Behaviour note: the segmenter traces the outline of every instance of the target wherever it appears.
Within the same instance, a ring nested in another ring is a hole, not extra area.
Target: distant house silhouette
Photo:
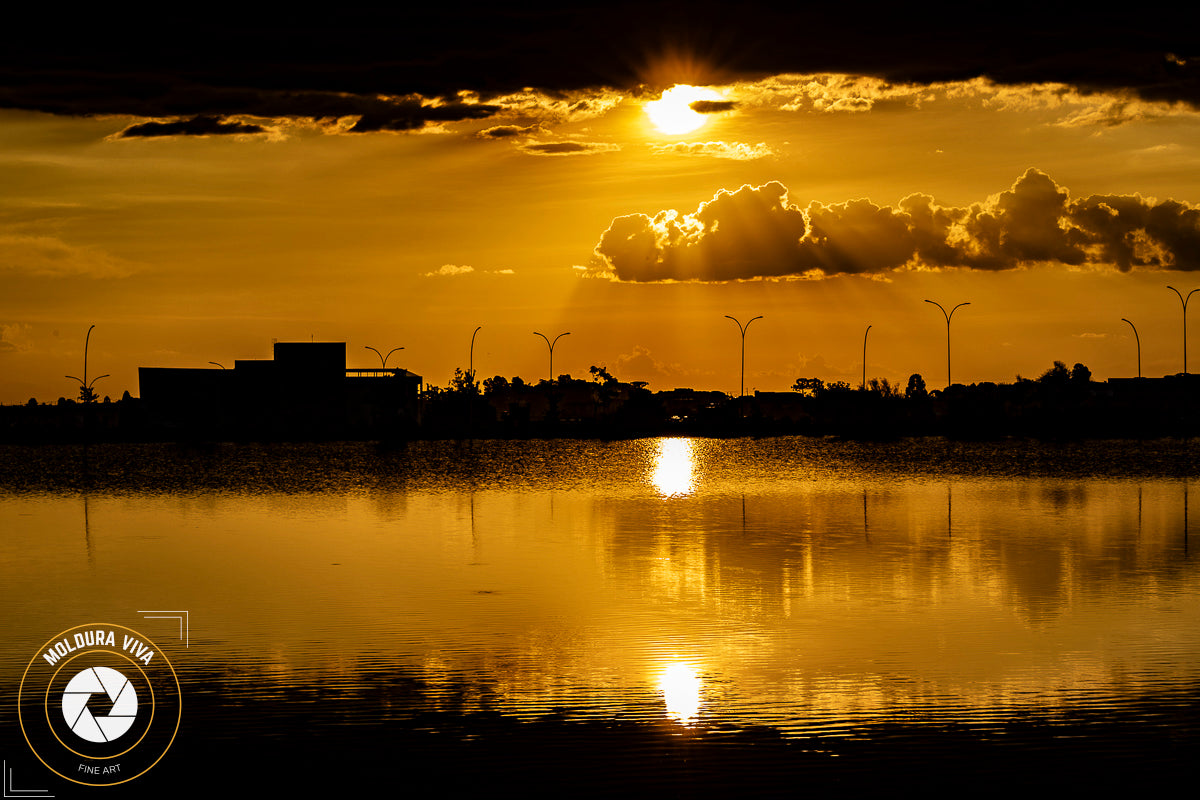
[[[417,425],[422,377],[402,369],[348,369],[346,363],[347,345],[343,342],[300,343],[275,342],[272,359],[234,361],[234,369],[139,367],[140,394],[153,427],[176,431],[184,436],[301,439],[391,435],[405,432]]]

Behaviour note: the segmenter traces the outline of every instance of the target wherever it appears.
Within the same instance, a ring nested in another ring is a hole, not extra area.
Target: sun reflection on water
[[[683,724],[691,724],[699,714],[702,682],[696,671],[684,662],[673,662],[665,667],[658,676],[658,687],[664,696],[668,716]]]
[[[655,458],[655,465],[651,480],[658,492],[666,497],[690,495],[695,489],[693,444],[691,439],[681,438],[665,438],[658,441],[658,452]]]

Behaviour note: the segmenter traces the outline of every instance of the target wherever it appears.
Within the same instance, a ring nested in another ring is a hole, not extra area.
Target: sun
[[[691,104],[699,100],[721,100],[722,96],[713,89],[682,84],[678,84],[664,91],[660,99],[646,103],[644,108],[651,121],[660,132],[670,135],[686,134],[696,130],[706,123],[708,115],[698,113],[691,108]]]
[[[702,681],[696,670],[689,665],[681,662],[673,662],[665,667],[658,677],[658,687],[664,697],[668,715],[683,724],[690,725],[700,713]]]

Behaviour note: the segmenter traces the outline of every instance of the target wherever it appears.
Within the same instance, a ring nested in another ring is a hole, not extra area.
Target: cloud
[[[965,208],[939,206],[929,195],[914,194],[902,199],[897,207],[879,206],[863,198],[832,205],[814,202],[803,208],[790,202],[787,188],[777,182],[720,192],[688,214],[666,209],[652,216],[636,214],[615,218],[595,247],[591,274],[626,281],[725,281],[757,278],[798,277],[816,278],[844,274],[876,275],[905,268],[957,268],[1003,270],[1042,264],[1094,267],[1200,270],[1200,208],[1172,200],[1160,202],[1137,196],[1093,196],[1075,201],[1046,174],[1031,168],[1010,189]]]
[[[478,271],[473,267],[468,265],[462,265],[444,264],[438,270],[430,272],[424,273],[424,277],[453,277],[471,274],[508,275],[516,274],[513,269],[486,270]]]
[[[518,92],[512,92],[489,96],[487,101],[502,108],[502,115],[514,117],[521,121],[545,125],[578,122],[601,116],[619,105],[624,98],[624,94],[607,87],[599,87],[580,90],[562,90],[542,91],[527,87]]]
[[[712,371],[705,371],[693,368],[688,368],[678,363],[665,362],[654,356],[649,349],[641,345],[635,345],[632,353],[618,355],[610,373],[620,380],[627,382],[638,381],[659,385],[710,375]]]
[[[25,4],[6,9],[6,29],[20,32],[0,48],[0,106],[70,115],[125,114],[154,120],[237,115],[315,119],[363,115],[362,131],[401,130],[488,112],[479,105],[458,100],[465,89],[485,98],[534,93],[572,105],[569,94],[603,88],[658,87],[682,80],[699,85],[761,78],[768,75],[834,73],[866,76],[893,84],[927,84],[985,77],[998,84],[1062,83],[1087,92],[1124,91],[1143,100],[1200,104],[1200,63],[1191,57],[1188,20],[1175,3],[1140,3],[1134,13],[1119,5],[1089,8],[1084,15],[1071,4],[1008,7],[982,25],[960,7],[937,3],[877,5],[784,3],[746,0],[733,15],[724,1],[693,0],[682,14],[679,4],[612,0],[603,4],[585,1],[551,7],[496,4],[435,4],[363,8],[358,4],[290,8],[285,18],[273,10],[242,5],[236,15],[197,15],[187,8],[156,10],[156,25],[170,37],[147,37],[129,14],[103,6],[75,9],[67,16],[54,4]],[[421,102],[400,113],[375,114],[347,109],[415,96],[444,103]],[[859,105],[876,101],[862,94]]]
[[[394,99],[379,106],[371,112],[362,114],[354,125],[347,130],[351,133],[364,133],[384,131],[400,132],[418,130],[431,123],[452,122],[490,118],[502,109],[499,105],[478,103],[429,101],[419,96]]]
[[[616,218],[603,235],[595,251],[619,279],[642,281],[669,280],[729,280],[753,276],[788,274],[794,270],[796,245],[808,230],[804,212],[787,202],[787,189],[781,184],[773,182],[760,187],[744,186],[734,192],[721,191],[711,200],[701,204],[695,213],[682,215],[673,210],[662,211],[652,218],[639,214]]]
[[[748,88],[754,93],[772,96],[781,103],[781,109],[788,111],[812,111],[829,113],[870,111],[879,103],[914,106],[919,103],[922,87],[914,84],[895,85],[879,78],[859,75],[836,74],[788,75],[775,76]]]
[[[71,245],[57,238],[46,236],[10,235],[0,234],[0,274],[15,273],[37,277],[56,278],[78,277],[107,278],[125,277],[134,272],[132,265],[97,248]]]
[[[558,156],[589,155],[620,150],[620,145],[604,143],[564,141],[562,142],[540,143],[531,143],[523,145],[519,148],[527,154],[542,156]]]
[[[456,93],[448,97],[413,92],[392,94],[244,86],[239,75],[234,86],[198,83],[193,76],[114,76],[110,85],[101,65],[95,74],[80,75],[81,84],[50,91],[50,86],[42,87],[47,93],[32,104],[21,102],[23,80],[6,86],[0,57],[0,107],[17,107],[63,115],[117,115],[147,118],[122,132],[121,137],[141,136],[247,134],[271,132],[269,127],[249,122],[230,120],[236,116],[275,121],[277,126],[288,120],[319,123],[328,133],[400,132],[421,130],[436,124],[490,118],[504,109],[500,105],[480,102],[468,93]]]
[[[680,142],[663,145],[651,145],[652,153],[665,155],[670,154],[688,156],[702,156],[735,160],[755,160],[776,155],[774,151],[764,143],[753,144],[736,142],[709,141],[711,142]]]
[[[269,133],[269,129],[257,124],[226,120],[215,116],[198,115],[189,119],[180,119],[169,121],[154,121],[135,124],[121,131],[117,138],[185,136],[241,135]]]
[[[0,323],[0,354],[11,353],[30,349],[30,344],[29,340],[32,329],[30,325],[23,323]]]
[[[737,108],[739,104],[735,101],[725,100],[696,100],[689,104],[689,108],[693,111],[700,114],[710,114],[726,112]]]
[[[440,277],[455,276],[467,274],[474,272],[474,267],[465,265],[444,264],[436,271],[425,273],[425,277]]]
[[[1029,83],[1017,85],[1000,84],[982,77],[950,82],[893,83],[869,76],[825,73],[808,75],[782,74],[738,85],[737,89],[745,104],[801,113],[845,113],[916,110],[942,102],[981,104],[988,109],[1018,113],[1058,114],[1059,118],[1049,124],[1061,127],[1112,127],[1140,121],[1193,115],[1196,110],[1183,104],[1147,100],[1126,89],[1112,88],[1102,92],[1084,91],[1065,83]]]
[[[539,134],[545,132],[540,124],[528,125],[530,126],[508,125],[502,125],[494,126],[480,131],[475,135],[479,138],[492,139],[500,139],[515,138]]]

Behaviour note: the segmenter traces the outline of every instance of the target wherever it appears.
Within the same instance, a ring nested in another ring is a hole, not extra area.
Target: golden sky
[[[1138,327],[1146,376],[1183,371],[1182,309],[1169,284],[1186,294],[1200,283],[1200,117],[1192,78],[1175,94],[1117,81],[1105,85],[1019,70],[978,69],[930,79],[864,62],[853,70],[728,69],[712,47],[656,60],[648,50],[641,73],[566,80],[516,89],[469,81],[495,57],[476,45],[475,55],[441,92],[416,79],[369,91],[325,79],[263,100],[229,99],[233,82],[165,72],[155,104],[97,81],[73,93],[17,82],[14,63],[0,60],[0,403],[75,396],[87,328],[93,324],[88,369],[100,395],[138,394],[138,366],[201,367],[270,355],[271,341],[347,341],[350,367],[378,364],[374,349],[406,348],[390,360],[444,387],[457,366],[466,368],[475,327],[474,364],[480,376],[547,377],[545,334],[572,333],[555,348],[554,371],[585,378],[591,364],[660,390],[683,386],[737,392],[740,336],[732,321],[762,315],[746,335],[746,390],[785,391],[800,376],[859,383],[865,328],[870,325],[866,375],[901,383],[920,372],[932,388],[945,385],[945,320],[925,299],[960,308],[952,328],[956,383],[1035,377],[1057,360],[1088,365],[1097,379],[1136,375],[1137,350],[1127,318]],[[1167,69],[1194,70],[1188,52],[1151,52]],[[77,66],[79,76],[125,75],[133,71]],[[243,64],[236,87],[239,93],[259,76]],[[1200,372],[1200,344],[1192,336],[1189,369]]]

